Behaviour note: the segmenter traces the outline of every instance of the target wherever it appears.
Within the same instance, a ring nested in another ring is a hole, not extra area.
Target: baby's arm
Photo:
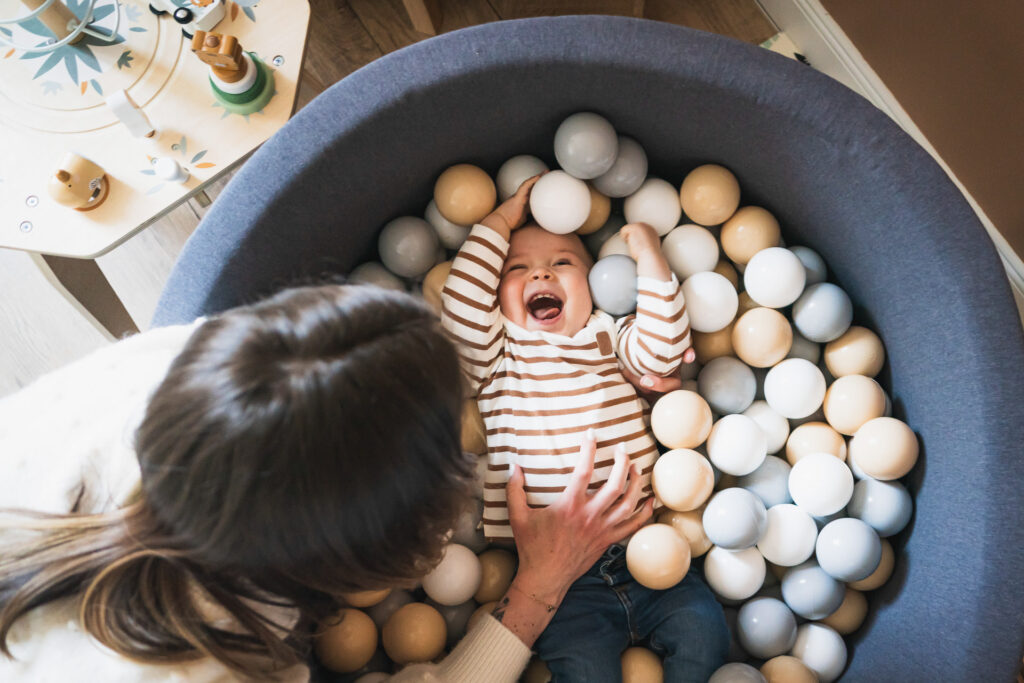
[[[668,375],[674,372],[683,361],[692,363],[693,355],[689,322],[679,283],[673,275],[661,251],[657,233],[649,225],[638,223],[624,226],[620,232],[630,248],[631,255],[637,263],[638,294],[636,315],[627,317],[620,322],[618,338],[618,356],[627,369],[638,374]]]

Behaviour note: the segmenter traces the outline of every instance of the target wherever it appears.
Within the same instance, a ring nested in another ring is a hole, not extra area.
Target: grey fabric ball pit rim
[[[909,528],[893,539],[899,553],[893,580],[870,596],[871,612],[863,629],[848,639],[852,654],[844,680],[1010,680],[1020,660],[1024,628],[1024,511],[1018,492],[1024,477],[1024,391],[1019,383],[1024,360],[1021,330],[998,256],[967,203],[931,158],[880,111],[841,85],[799,63],[727,38],[654,22],[610,17],[560,17],[488,24],[434,38],[390,54],[342,80],[309,105],[256,153],[223,192],[184,249],[157,309],[154,325],[178,323],[251,300],[293,281],[346,270],[372,254],[376,230],[397,214],[421,215],[436,175],[452,162],[475,161],[492,173],[508,155],[533,152],[553,162],[550,146],[558,121],[577,110],[596,110],[646,147],[653,172],[675,183],[697,163],[722,162],[738,175],[746,204],[764,204],[780,218],[787,241],[819,250],[856,305],[855,321],[879,331],[887,346],[889,360],[880,380],[893,394],[895,416],[905,419],[921,437],[923,459],[905,481],[915,497],[915,516]]]

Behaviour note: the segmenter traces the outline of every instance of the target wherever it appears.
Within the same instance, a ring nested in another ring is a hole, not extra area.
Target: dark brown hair
[[[314,621],[336,609],[340,592],[384,587],[420,576],[438,561],[444,536],[470,496],[475,460],[461,453],[458,428],[461,403],[457,355],[431,311],[409,296],[371,287],[323,286],[289,290],[262,303],[233,310],[205,322],[193,334],[152,397],[135,438],[143,485],[138,501],[117,511],[96,515],[24,515],[16,521],[19,540],[29,528],[35,535],[8,545],[0,555],[0,649],[9,656],[7,640],[13,623],[28,611],[62,597],[80,596],[83,627],[103,644],[127,657],[152,662],[182,661],[211,655],[242,674],[257,675],[300,662],[308,645],[291,623],[276,623],[267,616],[269,606],[293,607]],[[232,617],[233,626],[214,625],[210,610]]]

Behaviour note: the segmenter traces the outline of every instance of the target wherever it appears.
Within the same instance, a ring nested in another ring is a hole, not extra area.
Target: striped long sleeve
[[[502,316],[499,309],[497,291],[502,267],[509,248],[508,241],[492,229],[480,224],[474,226],[454,260],[450,273],[441,292],[442,308],[441,321],[444,329],[457,346],[463,371],[470,383],[471,391],[475,395],[481,384],[489,378],[502,355],[504,337]]]
[[[637,374],[669,375],[679,367],[683,354],[691,345],[690,327],[679,283],[674,275],[669,282],[647,277],[638,277],[638,294],[636,314],[622,319],[619,323],[617,346],[619,360],[629,370]]]

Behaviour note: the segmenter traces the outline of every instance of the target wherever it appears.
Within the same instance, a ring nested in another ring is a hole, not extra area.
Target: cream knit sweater
[[[69,512],[77,501],[80,512],[102,512],[123,505],[139,484],[140,472],[133,448],[133,434],[141,420],[150,395],[163,378],[169,366],[201,320],[191,325],[160,328],[123,340],[45,376],[19,392],[0,400],[0,509],[19,508],[59,513]],[[201,683],[238,680],[237,676],[212,658],[176,665],[145,664],[126,659],[104,647],[80,629],[75,601],[71,597],[33,610],[16,623],[9,641],[14,660],[0,656],[0,681],[49,681],[92,680],[113,683],[124,681],[185,681]],[[428,681],[472,682],[515,681],[530,657],[529,649],[514,635],[490,616],[482,620],[441,663],[411,666],[389,679],[397,682]],[[306,681],[310,677],[307,667],[301,664],[279,674],[277,681]]]

